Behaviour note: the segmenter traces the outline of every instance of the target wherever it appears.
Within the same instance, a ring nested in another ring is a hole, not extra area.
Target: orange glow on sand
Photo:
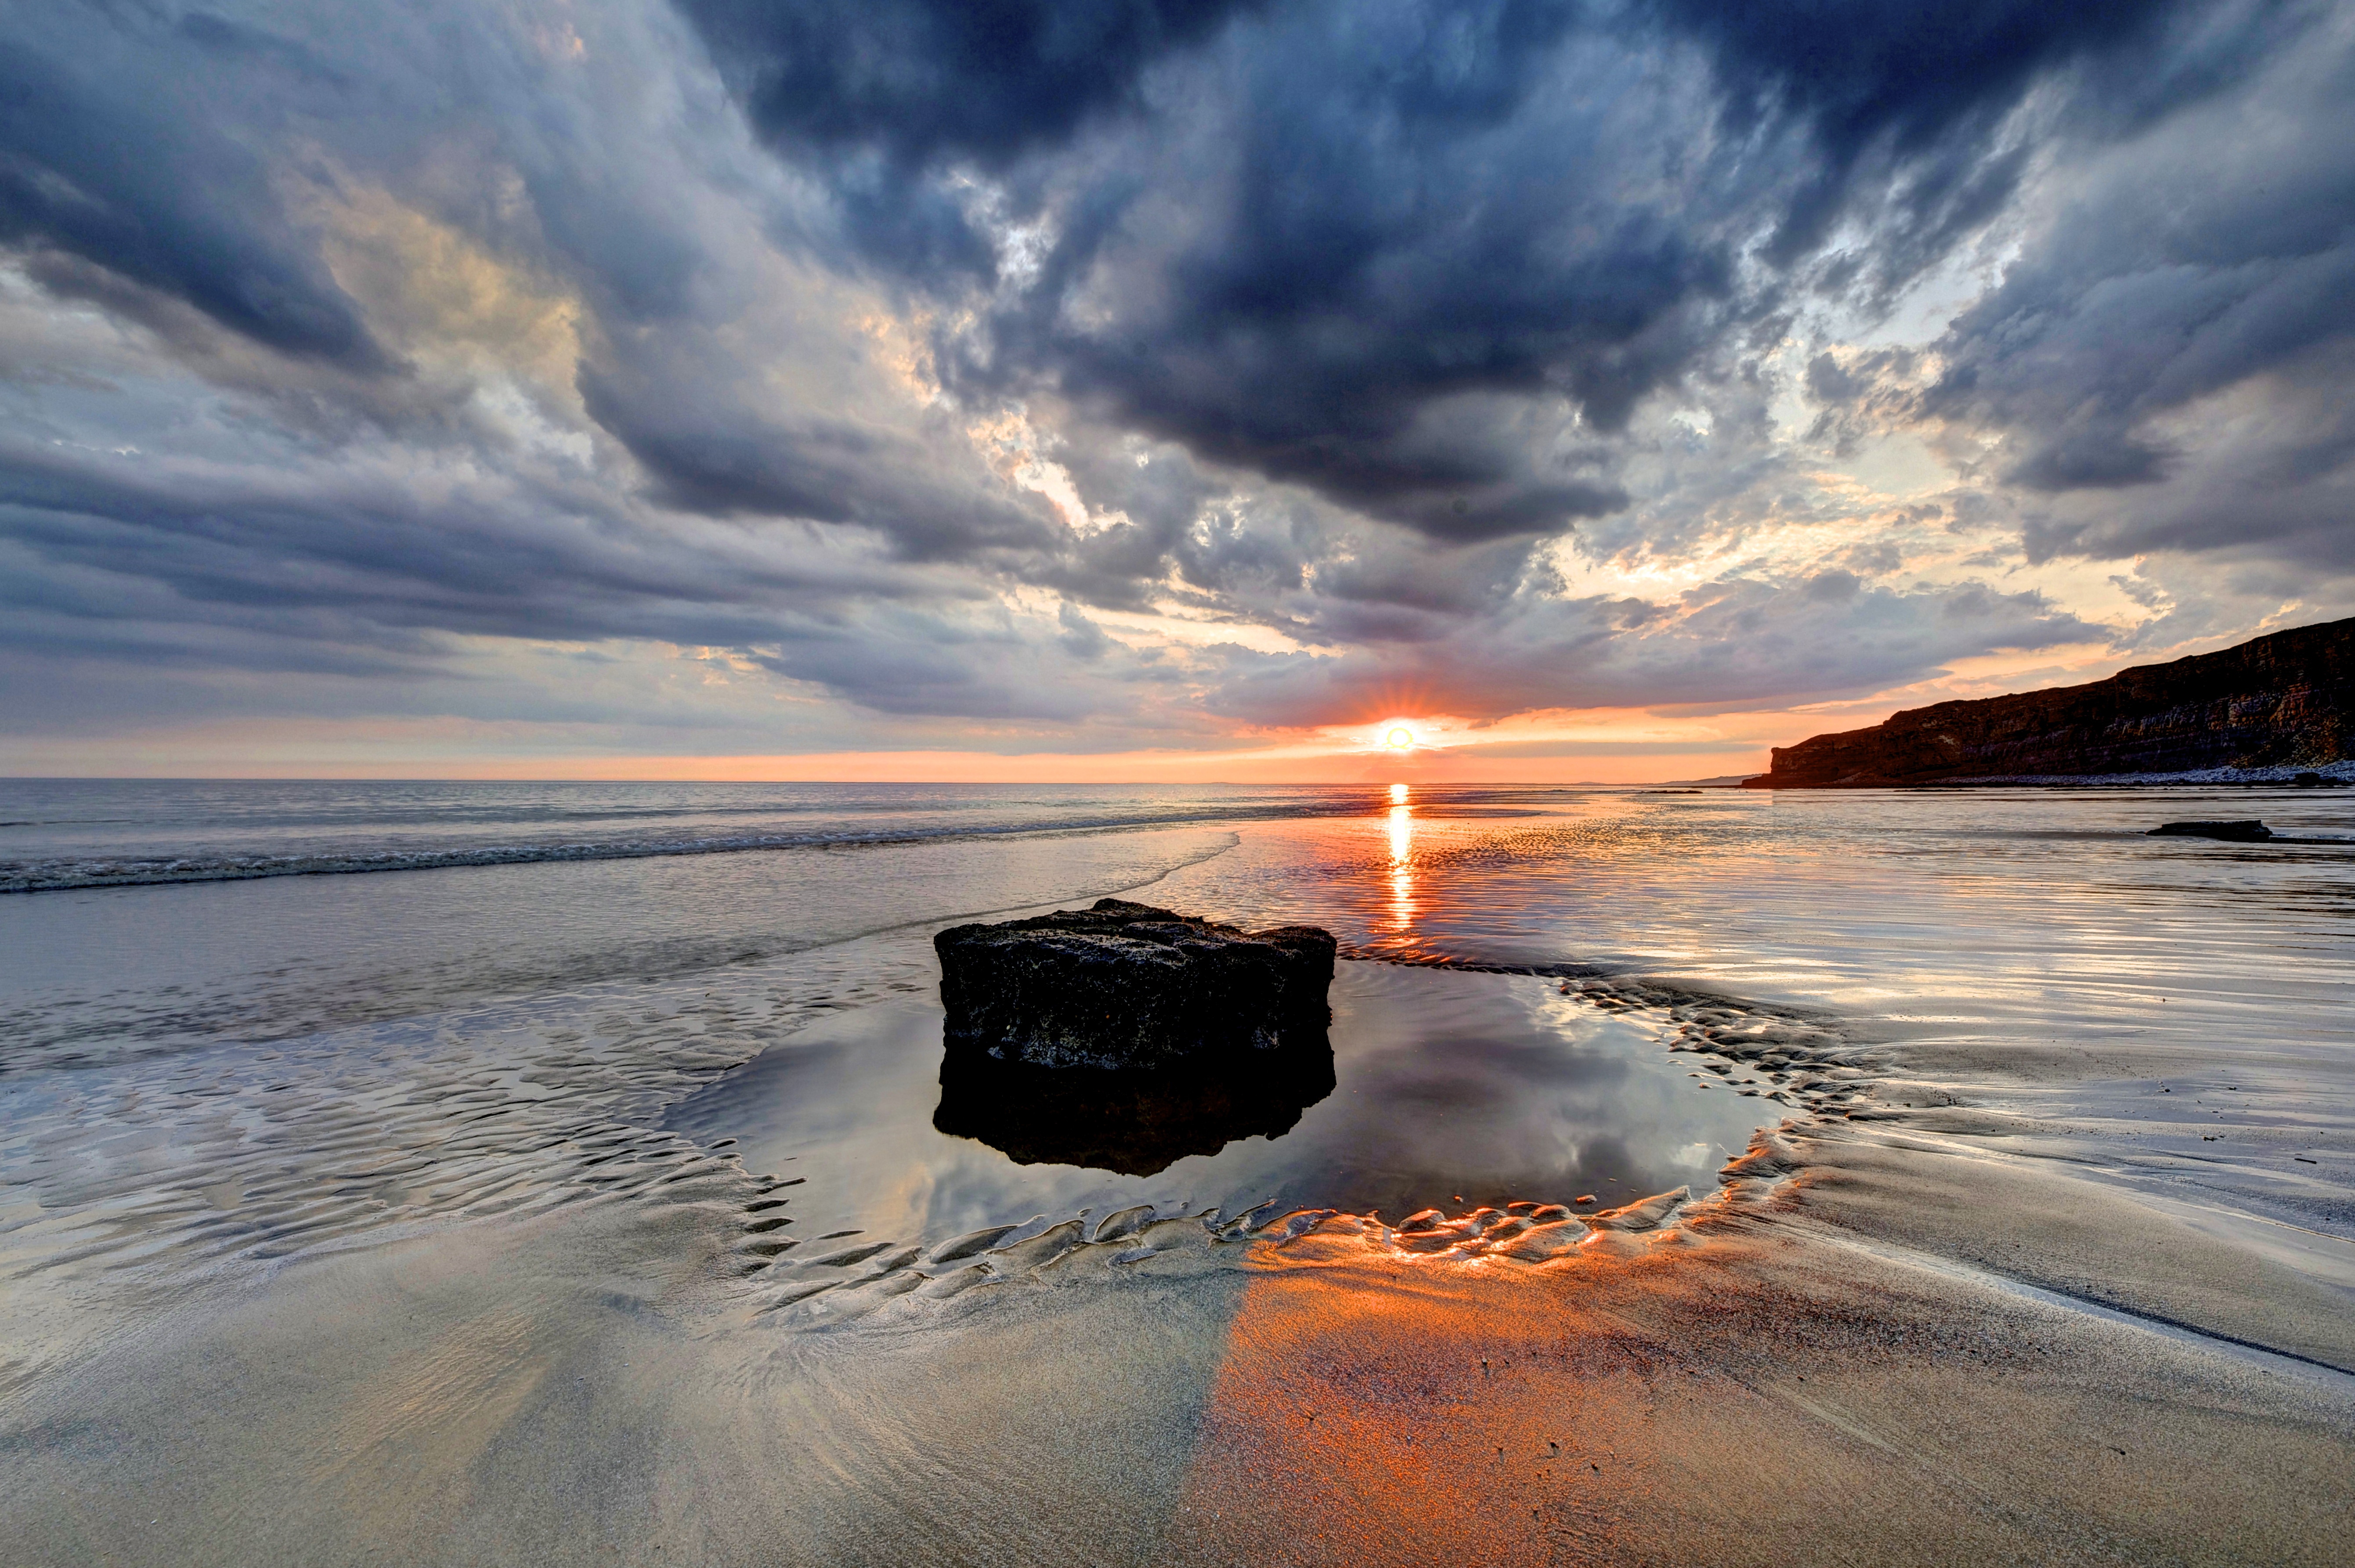
[[[1178,1520],[1186,1538],[1210,1543],[1211,1554],[1248,1561],[1540,1563],[1561,1561],[1563,1525],[1586,1527],[1606,1550],[1682,1476],[1656,1433],[1640,1348],[1621,1320],[1588,1309],[1591,1266],[1567,1276],[1507,1280],[1474,1270],[1311,1269],[1254,1279],[1243,1296],[1205,1413],[1206,1441],[1193,1466]],[[1446,1508],[1444,1544],[1431,1524],[1435,1499],[1461,1489],[1480,1495],[1483,1506]],[[1301,1520],[1314,1521],[1315,1540],[1300,1539]]]

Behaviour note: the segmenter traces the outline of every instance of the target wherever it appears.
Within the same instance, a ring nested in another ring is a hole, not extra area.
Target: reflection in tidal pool
[[[1233,1140],[1249,1136],[1281,1137],[1296,1124],[1305,1107],[1330,1095],[1336,1084],[1333,1053],[1321,1035],[1216,1065],[1147,1072],[1108,1073],[1089,1068],[1051,1068],[995,1059],[976,1050],[949,1052],[940,1068],[941,1100],[932,1118],[936,1130],[989,1145],[1019,1164],[1082,1165],[1134,1176],[1151,1176],[1188,1155],[1214,1155]]]
[[[1223,1143],[1212,1151],[1170,1150],[1147,1116],[1137,1145],[1118,1146],[1101,1125],[1053,1128],[1051,1106],[997,1105],[1002,1124],[941,1078],[941,1012],[914,1002],[868,1007],[794,1036],[674,1107],[667,1125],[708,1144],[733,1137],[749,1171],[802,1177],[789,1211],[800,1237],[846,1231],[915,1244],[988,1226],[1147,1202],[1335,1208],[1401,1218],[1417,1210],[1596,1195],[1603,1207],[1708,1178],[1780,1107],[1706,1092],[1660,1044],[1657,1026],[1604,1013],[1538,979],[1349,962],[1335,977],[1331,1092],[1288,1081],[1209,1084],[1181,1128],[1188,1139]]]

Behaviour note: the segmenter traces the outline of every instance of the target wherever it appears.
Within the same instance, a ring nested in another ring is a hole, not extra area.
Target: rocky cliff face
[[[1820,736],[1773,751],[1771,772],[1746,781],[1751,788],[1875,787],[1981,778],[2188,771],[2218,767],[2317,766],[2355,756],[2355,619],[2275,633],[2222,652],[2127,670],[2095,683],[1902,711],[1871,728]]]

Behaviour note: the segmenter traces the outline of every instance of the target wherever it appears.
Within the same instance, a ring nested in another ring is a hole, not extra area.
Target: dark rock
[[[1279,1050],[1257,1051],[1211,1065],[1124,1070],[1043,1067],[952,1046],[943,1055],[934,1126],[943,1133],[987,1143],[1018,1164],[1059,1163],[1150,1177],[1185,1156],[1214,1154],[1233,1139],[1252,1136],[1279,1137],[1296,1125],[1304,1110],[1331,1094],[1336,1083],[1333,1053],[1321,1032],[1314,1041],[1290,1040]]]
[[[1296,927],[1255,933],[1109,898],[1092,907],[1009,923],[955,927],[936,936],[946,1016],[937,1129],[991,1144],[1019,1163],[1061,1162],[1149,1176],[1186,1155],[1212,1153],[1241,1136],[1279,1136],[1336,1086],[1327,1001],[1337,946],[1324,930]]]
[[[2104,682],[1902,711],[1870,728],[1824,735],[1772,752],[1772,770],[1744,782],[1750,788],[1859,788],[1992,779],[2180,772],[2216,768],[2269,768],[2326,764],[2355,756],[2355,618],[2271,634],[2219,652],[2126,670]]]
[[[2191,821],[2168,823],[2148,831],[2148,836],[2183,836],[2230,842],[2268,842],[2275,836],[2259,821]]]
[[[1049,1068],[1162,1069],[1324,1040],[1336,944],[1329,932],[1294,926],[1253,934],[1153,907],[1107,898],[1086,911],[1066,911],[1009,923],[954,927],[937,935],[948,1048]]]

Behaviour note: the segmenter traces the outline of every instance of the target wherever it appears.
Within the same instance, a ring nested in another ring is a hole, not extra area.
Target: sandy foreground
[[[665,1207],[588,1202],[519,1223],[463,1224],[153,1302],[139,1316],[78,1311],[78,1286],[7,1294],[9,1343],[42,1349],[13,1362],[0,1408],[0,1560],[11,1563],[2345,1563],[2355,1542],[2355,1319],[2338,1290],[2089,1181],[1937,1148],[1906,1127],[1836,1121],[1761,1140],[1743,1174],[1646,1231],[1607,1231],[1539,1266],[1408,1255],[1329,1225],[1223,1246],[1182,1239],[1126,1265],[1082,1246],[1024,1278],[938,1300],[915,1293],[847,1320],[747,1305],[730,1224],[743,1192],[695,1182]],[[2077,1296],[2093,1281],[2116,1311],[2044,1293],[2039,1281]]]

